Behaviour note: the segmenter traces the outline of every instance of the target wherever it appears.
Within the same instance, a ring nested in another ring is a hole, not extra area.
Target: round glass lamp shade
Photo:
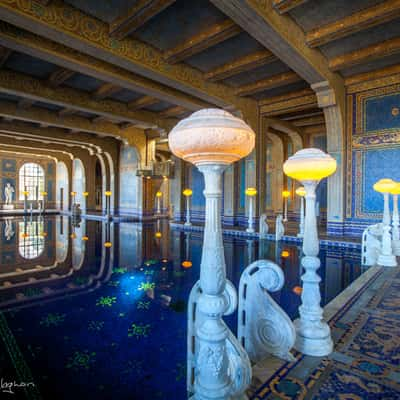
[[[254,196],[257,195],[257,191],[256,188],[255,188],[249,187],[251,188],[247,188],[245,191],[245,193],[246,195],[252,197],[250,196]]]
[[[191,189],[186,189],[183,191],[183,195],[187,197],[192,195],[192,193],[193,193]]]
[[[391,193],[391,191],[395,188],[396,184],[396,182],[391,179],[387,178],[382,178],[384,179],[381,179],[373,185],[373,189],[378,192],[383,193]]]
[[[162,192],[161,191],[157,191],[156,193],[156,197],[162,197]]]
[[[283,198],[288,198],[290,195],[290,191],[284,190],[282,193]]]
[[[318,181],[331,175],[336,171],[337,165],[336,161],[334,158],[320,150],[315,148],[306,148],[298,151],[285,162],[283,166],[284,173],[291,178],[300,181]]]
[[[395,186],[393,188],[390,192],[391,194],[396,195],[400,195],[400,182],[395,182]]]
[[[306,194],[305,188],[302,186],[300,187],[298,187],[295,192],[298,196],[304,197]]]
[[[173,128],[169,135],[169,146],[173,154],[178,157],[195,165],[211,163],[218,164],[230,164],[246,156],[253,150],[255,142],[255,133],[244,121],[223,110],[210,108],[201,110],[182,120]]]

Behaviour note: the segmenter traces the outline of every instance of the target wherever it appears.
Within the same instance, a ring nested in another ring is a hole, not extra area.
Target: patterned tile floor
[[[379,268],[369,280],[329,321],[335,344],[335,351],[327,358],[308,357],[295,352],[296,362],[285,363],[275,360],[278,370],[264,381],[255,379],[250,395],[251,400],[302,399],[351,400],[382,399],[400,399],[400,269]],[[263,365],[255,367],[260,371]]]

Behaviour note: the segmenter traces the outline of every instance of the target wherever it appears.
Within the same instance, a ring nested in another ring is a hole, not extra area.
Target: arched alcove
[[[80,159],[76,158],[73,160],[72,185],[72,191],[76,193],[75,198],[75,202],[80,205],[80,207],[83,213],[86,213],[86,198],[83,194],[86,190],[86,178],[85,169],[83,163]]]
[[[109,176],[110,174],[109,181],[109,188],[108,188],[112,193],[110,199],[110,209],[111,213],[114,213],[115,207],[115,171],[114,164],[113,160],[111,156],[108,152],[104,152],[104,154],[108,162],[109,170]],[[103,199],[103,207],[105,210],[105,199]],[[104,169],[105,171],[105,167],[104,165]],[[106,187],[106,183],[105,186],[103,187]]]
[[[68,210],[69,183],[68,170],[64,162],[60,161],[61,162],[57,162],[56,171],[56,205],[57,209],[62,210]]]

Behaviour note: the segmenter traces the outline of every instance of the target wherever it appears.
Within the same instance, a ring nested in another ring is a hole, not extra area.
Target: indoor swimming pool
[[[167,220],[149,224],[88,221],[72,222],[69,218],[58,216],[46,218],[8,218],[0,221],[1,247],[0,297],[1,375],[4,381],[32,383],[26,387],[12,387],[17,397],[32,399],[160,399],[177,400],[186,398],[186,306],[190,291],[199,277],[202,241],[202,233],[170,229]],[[253,261],[264,258],[273,260],[281,266],[285,275],[285,287],[280,291],[271,295],[285,309],[292,319],[296,318],[301,294],[299,261],[301,245],[225,236],[224,243],[228,277],[237,288],[242,270]],[[323,305],[327,303],[364,272],[365,267],[360,266],[360,250],[330,247],[321,249],[321,292]],[[227,322],[235,332],[235,322],[232,317]]]

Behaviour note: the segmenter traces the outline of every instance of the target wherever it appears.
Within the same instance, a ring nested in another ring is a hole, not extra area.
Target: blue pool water
[[[170,229],[168,223],[161,222],[145,225],[133,223],[107,224],[96,221],[83,221],[76,227],[65,216],[40,220],[9,219],[0,221],[1,244],[0,253],[1,268],[0,279],[0,364],[2,381],[33,382],[28,388],[14,388],[16,398],[41,399],[159,399],[178,400],[186,398],[186,305],[191,288],[199,277],[202,237],[200,233],[187,233]],[[299,256],[302,249],[296,245],[281,243],[277,248],[273,242],[224,237],[228,278],[238,287],[241,272],[250,262],[263,258],[275,260],[283,269],[286,280],[284,289],[272,295],[293,318],[297,317],[297,309],[300,303],[298,287],[300,283]],[[362,273],[359,250],[333,249],[320,249],[322,302],[326,304]],[[235,319],[231,318],[228,323],[235,332]]]

